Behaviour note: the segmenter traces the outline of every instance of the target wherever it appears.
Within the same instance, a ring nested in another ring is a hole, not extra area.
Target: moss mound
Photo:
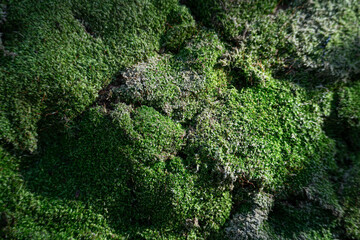
[[[8,239],[359,239],[359,141],[360,137],[359,26],[359,0],[339,1],[238,1],[222,0],[200,1],[151,0],[141,1],[93,1],[81,0],[40,2],[31,0],[6,1],[0,5],[0,140],[0,238]]]
[[[120,1],[71,1],[67,2],[57,1],[40,2],[36,1],[20,1],[6,5],[6,20],[3,25],[3,49],[13,54],[5,54],[1,56],[1,115],[0,119],[1,129],[0,135],[3,140],[11,143],[20,149],[32,151],[36,149],[38,130],[37,122],[66,121],[75,117],[95,100],[100,89],[111,82],[116,72],[141,60],[156,53],[166,42],[171,40],[171,36],[175,37],[177,31],[186,33],[191,32],[190,27],[194,24],[191,16],[187,10],[175,1],[130,1],[126,2]],[[171,41],[172,48],[178,47],[182,44],[181,37],[177,37],[177,43]],[[167,26],[171,22],[178,30],[167,31]]]

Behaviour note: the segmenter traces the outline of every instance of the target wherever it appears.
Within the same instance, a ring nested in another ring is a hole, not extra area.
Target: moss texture
[[[4,49],[14,54],[4,54],[1,58],[1,115],[0,119],[1,129],[0,138],[22,149],[32,151],[36,149],[38,130],[37,124],[41,118],[46,122],[53,120],[60,121],[67,121],[80,113],[95,100],[99,90],[111,81],[116,72],[141,60],[156,53],[160,48],[162,43],[171,40],[171,36],[175,37],[177,31],[186,33],[194,23],[189,12],[175,1],[66,1],[49,1],[45,2],[33,1],[9,2],[6,8],[7,17],[4,24],[3,41]],[[178,30],[167,31],[168,19]],[[179,43],[171,42],[173,48],[181,44],[181,37],[176,37]]]
[[[104,1],[73,0],[69,1],[44,1],[22,0],[1,2],[0,11],[0,238],[8,239],[360,239],[359,207],[360,71],[359,39],[360,5],[358,0],[300,1],[241,1],[221,0],[199,1],[188,0]]]

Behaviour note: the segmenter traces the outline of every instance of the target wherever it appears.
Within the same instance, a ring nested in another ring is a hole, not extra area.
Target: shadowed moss
[[[225,75],[222,71],[214,69],[217,59],[225,50],[223,45],[218,38],[213,32],[204,31],[200,31],[196,37],[192,40],[176,55],[164,55],[152,58],[147,62],[139,64],[125,71],[121,75],[123,85],[113,90],[114,94],[119,100],[134,104],[142,104],[154,107],[172,118],[182,122],[190,120],[206,103],[218,95],[218,90],[226,85]]]
[[[12,239],[72,238],[77,239],[252,239],[327,239],[358,238],[358,161],[356,157],[359,136],[358,31],[359,8],[356,0],[306,1],[181,1],[185,6],[174,0],[121,1],[115,0],[96,1],[74,0],[63,2],[54,0],[45,2],[23,0],[8,2],[0,7],[1,34],[0,97],[0,138],[7,150],[0,150],[0,235]],[[18,157],[7,152],[15,146]]]
[[[265,87],[250,88],[237,92],[234,88],[222,96],[224,102],[211,103],[196,119],[196,125],[189,135],[189,153],[195,158],[200,157],[202,164],[211,166],[217,172],[221,172],[219,181],[227,179],[233,182],[240,176],[245,175],[246,179],[269,189],[276,189],[284,184],[287,180],[308,169],[310,163],[314,169],[323,165],[333,166],[333,161],[334,144],[332,140],[326,137],[325,133],[321,128],[323,123],[322,114],[318,105],[311,101],[303,90],[295,85],[281,82],[272,78]]]
[[[233,49],[226,53],[222,64],[229,67],[233,71],[233,75],[242,76],[242,81],[233,83],[241,87],[251,86],[262,81],[264,77],[261,72],[268,72],[279,78],[284,78],[310,88],[321,87],[343,81],[356,80],[360,70],[359,51],[359,5],[357,0],[345,2],[333,0],[334,1],[293,1],[283,5],[277,5],[275,12],[255,16],[250,19],[246,19],[247,23],[240,26],[245,29],[232,40]],[[241,12],[236,12],[236,16],[241,19]],[[261,9],[266,10],[265,5]]]
[[[205,184],[199,184],[200,178],[188,171],[181,158],[176,156],[183,143],[184,133],[180,125],[173,122],[167,117],[161,115],[152,108],[144,106],[134,109],[120,102],[114,110],[106,113],[99,107],[91,109],[77,122],[70,128],[64,140],[49,149],[37,165],[27,172],[30,189],[49,197],[60,197],[66,199],[79,200],[92,207],[105,216],[108,222],[119,233],[128,233],[132,236],[143,236],[147,238],[153,238],[157,236],[177,238],[192,232],[201,232],[207,235],[212,231],[219,230],[219,225],[223,225],[230,211],[231,203],[229,193],[220,191]]]
[[[345,228],[346,236],[353,239],[360,239],[360,206],[359,201],[360,191],[359,193],[360,185],[360,159],[359,155],[355,156],[356,155],[352,156],[353,164],[344,174],[344,183],[341,188],[343,195],[343,202],[345,210],[344,223]]]
[[[26,186],[27,185],[19,171],[20,159],[16,158],[2,148],[0,148],[0,155],[0,237],[4,239],[42,239],[87,238],[104,239],[113,237],[115,239],[123,239],[120,235],[116,235],[113,230],[108,225],[106,220],[92,208],[81,202],[72,200],[65,200],[57,198],[50,198],[37,195],[30,191]]]
[[[259,0],[251,1],[244,1],[238,0],[234,1],[228,0],[209,0],[211,1],[202,0],[198,1],[194,0],[189,0],[184,2],[191,10],[195,17],[205,25],[212,28],[214,27],[221,35],[228,39],[233,39],[245,32],[252,19],[256,18],[260,18],[275,11],[278,1],[273,0],[257,1]]]
[[[352,148],[358,150],[360,149],[360,145],[359,141],[360,137],[360,82],[356,82],[348,87],[346,87],[340,91],[340,100],[338,109],[338,113],[339,117],[344,125],[345,132],[344,134],[349,142]]]
[[[182,7],[175,1],[66,1],[49,1],[45,2],[33,1],[18,1],[7,4],[7,16],[4,28],[3,44],[6,51],[13,52],[13,56],[1,55],[0,88],[1,94],[0,137],[4,140],[23,150],[35,151],[37,140],[37,123],[42,118],[44,122],[65,122],[79,114],[96,99],[97,93],[105,84],[109,84],[116,72],[125,67],[154,54],[160,47],[163,37],[166,32],[166,24],[170,15],[184,20],[178,23],[172,22],[174,27],[182,29],[180,25],[193,26],[192,19],[187,10]],[[179,47],[186,37],[178,38]]]

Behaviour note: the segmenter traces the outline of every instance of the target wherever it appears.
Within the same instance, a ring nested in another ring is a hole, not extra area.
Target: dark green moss
[[[234,89],[225,94],[223,103],[212,104],[199,115],[196,120],[196,127],[190,136],[189,152],[200,155],[202,164],[207,163],[221,171],[224,178],[236,179],[245,174],[246,179],[260,185],[275,189],[281,186],[290,178],[308,169],[310,163],[314,169],[323,165],[333,166],[333,162],[334,143],[327,137],[321,127],[323,121],[319,107],[309,99],[308,100],[305,91],[295,85],[282,83],[277,80],[269,79],[267,86],[248,89],[238,92]]]
[[[99,107],[92,109],[70,128],[63,141],[50,148],[37,166],[27,173],[29,186],[32,190],[48,197],[60,197],[66,199],[79,200],[92,207],[105,216],[107,220],[119,233],[128,232],[131,236],[138,234],[148,237],[155,236],[166,236],[179,237],[183,234],[189,234],[200,231],[207,235],[211,232],[218,230],[228,217],[231,205],[229,193],[223,192],[204,184],[200,186],[198,177],[187,170],[182,159],[175,156],[183,144],[184,132],[179,124],[175,124],[167,117],[162,116],[155,109],[144,106],[132,111],[131,107],[121,103],[108,115]],[[172,228],[172,235],[165,232]]]
[[[350,143],[351,147],[357,150],[360,150],[360,145],[359,141],[360,137],[360,82],[356,82],[349,87],[346,87],[340,91],[340,100],[338,110],[338,114],[340,119],[342,120],[343,126],[345,128],[344,133],[346,140]]]
[[[205,25],[212,28],[213,27],[223,36],[228,39],[233,39],[246,32],[247,26],[252,19],[275,12],[278,1],[271,0],[259,1],[241,1],[219,0],[203,1],[189,0],[184,2],[191,10],[195,17]]]
[[[118,101],[124,101],[133,104],[144,104],[155,108],[174,119],[184,122],[192,119],[195,114],[209,101],[213,98],[218,95],[218,90],[226,86],[226,79],[223,71],[213,69],[220,55],[224,52],[225,48],[218,38],[213,32],[205,31],[201,31],[176,55],[164,55],[152,58],[147,62],[139,64],[123,72],[121,76],[124,85],[112,90],[118,97]]]
[[[63,2],[55,0],[45,2],[21,0],[0,5],[0,61],[0,137],[2,145],[0,152],[0,233],[2,238],[17,239],[329,239],[359,238],[358,173],[359,106],[358,22],[360,13],[357,0],[305,1],[181,1],[185,6],[174,0],[121,1],[116,0],[96,1],[74,0]]]
[[[43,121],[67,121],[80,113],[96,99],[97,93],[105,84],[109,84],[116,72],[125,67],[154,54],[158,50],[165,32],[169,16],[176,17],[185,21],[172,23],[175,28],[188,27],[193,27],[192,19],[187,10],[179,6],[176,1],[106,1],[72,1],[68,2],[56,1],[41,2],[35,1],[20,1],[9,3],[7,7],[7,16],[4,28],[3,44],[6,50],[15,54],[1,56],[0,87],[1,95],[0,136],[4,141],[9,142],[20,149],[33,151],[36,147],[37,137],[37,123],[42,117]],[[178,39],[180,44],[188,37],[183,36],[183,40]]]
[[[81,202],[68,199],[54,198],[36,195],[27,188],[27,184],[19,172],[20,159],[16,158],[1,148],[0,151],[0,215],[0,237],[4,239],[39,239],[90,238],[102,239],[112,237],[116,239],[121,239],[121,235],[116,235],[108,225],[105,219],[89,206]],[[50,187],[54,188],[54,185]]]
[[[348,238],[355,239],[360,239],[360,198],[359,200],[360,193],[359,191],[360,187],[360,160],[359,156],[352,155],[353,164],[344,174],[344,182],[341,189],[342,191],[345,211],[344,222],[345,231]]]

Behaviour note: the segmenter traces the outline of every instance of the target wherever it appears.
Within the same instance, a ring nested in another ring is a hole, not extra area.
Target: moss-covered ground
[[[47,0],[2,0],[0,4],[0,239],[342,239],[360,239],[360,0],[123,0]]]

